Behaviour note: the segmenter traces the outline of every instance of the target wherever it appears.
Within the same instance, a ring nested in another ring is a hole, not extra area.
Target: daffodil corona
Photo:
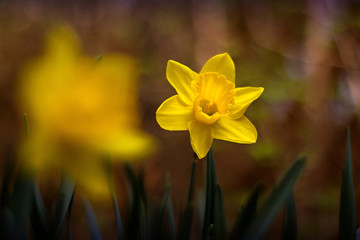
[[[157,121],[161,127],[167,130],[176,131],[189,130],[191,142],[194,151],[200,159],[206,156],[211,147],[214,138],[239,143],[255,143],[257,139],[257,130],[244,114],[249,105],[261,95],[263,91],[263,87],[247,87],[235,88],[235,69],[234,64],[230,56],[226,53],[215,56],[208,60],[203,67],[200,73],[196,73],[187,67],[177,62],[170,60],[167,66],[167,78],[171,85],[175,88],[177,95],[171,97],[162,103],[156,113],[156,117]]]

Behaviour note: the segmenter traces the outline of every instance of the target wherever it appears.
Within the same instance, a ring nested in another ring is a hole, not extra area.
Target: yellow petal
[[[100,199],[104,200],[109,197],[110,191],[108,181],[108,176],[106,175],[105,166],[104,162],[97,159],[90,155],[88,158],[80,158],[72,159],[74,160],[63,165],[65,165],[63,170],[72,178],[76,181],[77,185],[86,195]]]
[[[235,95],[236,93],[234,100],[235,100],[235,104],[229,107],[229,111],[230,111],[229,117],[233,119],[237,119],[242,117],[250,104],[260,96],[264,90],[264,88],[260,87],[244,87],[240,88],[236,88],[235,91]]]
[[[47,36],[46,47],[46,52],[48,55],[52,55],[54,57],[67,58],[64,56],[71,56],[72,59],[74,56],[78,56],[81,51],[80,48],[79,44],[79,40],[76,35],[76,34],[70,27],[65,25],[61,25],[51,30]]]
[[[113,136],[109,136],[105,139],[99,139],[96,141],[94,141],[94,146],[105,152],[105,153],[109,153],[114,155],[120,157],[120,160],[131,160],[140,159],[153,152],[154,148],[154,142],[152,138],[148,135],[138,130],[122,130],[121,133],[114,134]]]
[[[209,151],[211,147],[213,140],[214,131],[211,126],[195,121],[191,121],[188,126],[190,134],[191,144],[194,151],[197,155],[199,159],[201,159],[205,157]]]
[[[166,72],[167,78],[170,83],[175,89],[179,96],[182,101],[190,106],[193,102],[194,98],[193,88],[192,90],[191,81],[192,81],[196,79],[198,74],[193,71],[189,68],[175,61],[170,60],[169,62],[168,60],[167,68]]]
[[[213,126],[214,130],[214,138],[232,142],[249,144],[251,143],[255,143],[257,139],[257,133],[256,129],[250,121],[244,116],[236,120],[230,119],[224,117],[219,119]]]
[[[193,118],[193,105],[186,105],[180,100],[179,95],[176,95],[163,102],[161,106],[158,109],[156,113],[156,119],[158,123],[163,129],[175,131],[188,130],[188,124]]]
[[[223,75],[230,81],[234,83],[235,83],[235,67],[232,59],[231,58],[228,53],[222,53],[224,54],[219,54],[209,59],[205,64],[200,72],[200,74],[202,74],[208,72],[216,72]]]
[[[46,132],[38,129],[36,130],[32,128],[32,133],[26,141],[22,143],[18,153],[21,164],[31,171],[37,173],[45,170],[46,171],[49,166],[55,165],[53,160],[54,158],[53,154],[57,149],[57,145],[53,138]],[[49,159],[53,159],[50,163]]]

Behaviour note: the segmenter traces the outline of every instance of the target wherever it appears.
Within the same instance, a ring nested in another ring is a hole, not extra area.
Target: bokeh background
[[[230,0],[226,1],[184,0],[141,0],[69,1],[1,0],[0,5],[0,149],[2,157],[10,146],[16,146],[24,134],[23,113],[18,109],[15,91],[19,73],[26,63],[43,52],[44,34],[56,24],[65,23],[73,27],[81,39],[85,53],[91,57],[110,52],[124,52],[135,57],[140,63],[140,74],[139,95],[143,129],[157,138],[158,148],[154,154],[140,162],[132,163],[137,172],[144,168],[146,188],[150,199],[160,199],[163,193],[165,176],[170,172],[172,185],[171,192],[176,217],[181,212],[185,204],[193,155],[188,132],[168,132],[159,127],[155,119],[156,110],[164,100],[176,93],[165,77],[166,62],[171,59],[184,64],[196,71],[211,57],[219,53],[228,52],[235,62],[237,87],[246,86],[263,86],[265,90],[261,98],[251,105],[246,114],[256,127],[259,135],[257,144],[243,145],[219,141],[213,143],[218,176],[224,195],[228,229],[233,226],[237,212],[250,190],[260,181],[265,185],[263,199],[299,153],[308,155],[307,165],[296,185],[295,194],[297,207],[299,239],[337,239],[341,175],[345,153],[346,127],[351,126],[353,150],[353,164],[356,204],[360,207],[360,158],[358,146],[360,142],[359,116],[360,96],[360,2],[355,0],[318,0],[270,1]],[[115,238],[116,228],[110,198],[103,200],[91,199],[105,240]],[[81,193],[77,193],[73,214],[73,238],[90,238],[81,199]],[[126,185],[122,163],[114,165],[118,197],[123,218],[126,222],[127,200]],[[46,204],[50,210],[60,180],[55,176],[52,181],[39,182]],[[280,239],[282,218],[281,212],[270,230],[268,239]],[[204,161],[199,161],[196,186],[200,189],[204,182],[203,174],[206,167]],[[198,236],[197,215],[194,219],[193,240]]]

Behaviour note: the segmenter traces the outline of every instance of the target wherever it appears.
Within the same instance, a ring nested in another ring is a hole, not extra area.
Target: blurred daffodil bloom
[[[30,129],[29,139],[24,145],[22,152],[28,166],[36,170],[47,170],[53,167],[60,168],[77,180],[79,184],[86,185],[97,193],[106,189],[106,177],[103,171],[102,162],[98,160],[103,156],[109,154],[116,159],[129,160],[144,157],[152,148],[151,138],[139,130],[139,120],[136,93],[137,67],[135,61],[131,57],[120,54],[105,55],[101,60],[90,59],[82,54],[76,35],[68,27],[60,27],[55,29],[48,35],[44,55],[29,64],[22,73],[21,78],[19,96],[21,108],[28,114]]]
[[[206,156],[211,147],[214,138],[239,143],[255,143],[257,139],[257,130],[244,114],[250,104],[260,96],[263,91],[263,87],[247,87],[235,88],[235,69],[234,64],[230,56],[226,53],[215,56],[208,60],[202,68],[199,74],[189,68],[175,61],[169,60],[166,72],[168,81],[175,88],[177,95],[171,97],[162,103],[156,113],[156,118],[159,125],[166,130],[176,131],[189,130],[192,148],[200,159]]]

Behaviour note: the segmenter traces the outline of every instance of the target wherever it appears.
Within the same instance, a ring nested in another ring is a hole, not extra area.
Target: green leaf
[[[120,239],[120,240],[125,238],[125,235],[122,221],[118,204],[116,194],[114,183],[113,173],[112,168],[111,160],[108,156],[105,160],[105,168],[108,178],[108,183],[112,200],[114,210],[115,214],[117,229],[118,235],[118,239]]]
[[[216,184],[215,188],[214,207],[214,239],[218,239],[221,240],[226,239],[227,234],[226,227],[226,217],[223,199],[221,188],[219,184]]]
[[[3,239],[13,239],[14,237],[14,236],[13,232],[16,230],[15,225],[15,219],[13,213],[13,212],[8,206],[4,206],[1,208],[0,231],[0,238]]]
[[[205,240],[209,238],[210,238],[210,233],[213,233],[209,231],[208,231],[210,226],[214,221],[213,217],[214,217],[213,209],[214,209],[215,186],[217,182],[216,171],[214,160],[213,152],[212,148],[211,148],[207,156],[207,174],[206,191],[206,195],[205,212],[203,226],[202,235],[202,239]]]
[[[14,174],[14,151],[13,146],[12,146],[5,148],[5,154],[4,158],[5,164],[4,170],[2,173],[3,178],[2,179],[1,196],[0,205],[1,207],[5,206],[8,202],[10,197],[9,187],[10,181]]]
[[[146,240],[148,235],[147,222],[146,210],[145,205],[143,201],[144,200],[140,200],[139,213],[139,230],[140,240]]]
[[[142,200],[144,205],[144,209],[146,212],[147,206],[147,198],[145,189],[144,180],[144,172],[142,168],[140,172],[140,174],[139,172],[137,183],[138,181],[137,186],[137,188],[139,192],[140,197]]]
[[[159,208],[158,203],[154,208],[153,206],[153,210],[151,214],[151,221],[148,223],[150,224],[149,231],[150,239],[159,239],[161,238],[162,228],[165,210],[167,205],[168,197],[169,199],[170,187],[170,180],[169,176],[167,176],[165,182],[165,190],[164,195]]]
[[[75,188],[69,205],[68,212],[68,223],[67,236],[67,240],[71,240],[72,239],[71,236],[71,219],[73,206],[74,202],[75,190]]]
[[[235,240],[242,239],[248,230],[250,225],[251,224],[255,214],[257,206],[258,199],[261,191],[262,191],[263,187],[264,186],[260,183],[255,186],[255,187],[250,194],[245,204],[245,205],[239,213],[234,227],[231,234],[230,238],[231,240]]]
[[[188,202],[182,215],[179,226],[177,239],[182,240],[186,240],[190,239],[191,229],[193,214],[193,202]]]
[[[34,199],[30,219],[31,224],[33,233],[36,239],[43,239],[50,238],[50,232],[49,219],[47,211],[44,204],[36,182],[34,180],[33,183],[34,184],[33,191]]]
[[[8,194],[8,179],[7,172],[4,177],[6,188],[4,185],[1,193],[5,193],[1,200],[2,208],[2,222],[8,217],[9,223],[4,223],[8,228],[4,234],[13,239],[25,239],[26,235],[26,227],[29,215],[31,210],[33,194],[33,173],[28,170],[21,167],[18,172],[15,182],[12,195],[10,197]],[[24,114],[25,128],[25,134],[26,140],[28,137],[28,123],[26,114]],[[10,168],[13,166],[9,165],[8,167]],[[10,170],[9,174],[12,172]],[[3,206],[6,204],[8,206]]]
[[[32,195],[33,181],[34,177],[32,172],[20,166],[15,181],[12,194],[9,193],[9,186],[10,180],[14,172],[14,166],[13,149],[9,148],[7,151],[6,160],[5,171],[2,184],[1,195],[1,213],[0,226],[1,230],[0,237],[7,239],[26,239],[26,229],[29,215],[31,210],[33,194]],[[28,135],[28,124],[26,114],[24,114],[26,140]]]
[[[95,66],[96,65],[102,60],[103,56],[102,55],[98,55],[95,60],[93,65]]]
[[[169,195],[166,207],[167,211],[168,222],[169,238],[167,239],[171,240],[175,240],[176,239],[176,235],[175,220],[173,210],[171,198]]]
[[[160,239],[160,238],[162,231],[161,232],[162,219],[160,216],[160,203],[158,199],[153,199],[155,200],[151,201],[150,208],[150,215],[149,213],[150,218],[148,222],[149,222],[149,239]]]
[[[165,187],[165,191],[164,194],[160,208],[160,216],[162,219],[165,211],[165,207],[166,208],[169,197],[170,191],[170,186],[171,186],[170,182],[170,178],[169,175],[166,179]]]
[[[244,239],[248,240],[250,239],[254,240],[261,239],[265,234],[274,218],[276,217],[279,211],[289,196],[298,177],[305,163],[305,157],[299,157],[293,165],[286,173],[282,179],[279,183],[273,190],[268,198],[262,207],[259,211],[249,229],[248,233],[246,234]]]
[[[208,236],[212,236],[214,231],[214,224],[210,224],[209,229],[208,227],[206,235]]]
[[[136,239],[137,234],[138,230],[140,201],[140,197],[137,188],[138,184],[137,183],[137,179],[133,171],[129,165],[125,163],[125,172],[129,182],[130,186],[128,189],[129,193],[129,205],[130,203],[127,223],[127,228],[125,232],[126,234],[126,239]]]
[[[2,179],[1,195],[0,212],[0,239],[11,239],[12,235],[11,235],[15,228],[15,221],[13,212],[9,205],[10,205],[9,201],[11,201],[11,196],[9,188],[10,181],[14,174],[14,151],[12,146],[5,149],[5,154],[4,158],[5,162],[5,167],[2,173],[3,178]]]
[[[89,227],[90,233],[92,240],[100,240],[102,239],[101,235],[97,222],[94,211],[93,210],[90,203],[89,202],[85,197],[83,197],[84,207],[85,207],[86,215]]]
[[[288,198],[285,203],[284,220],[282,238],[284,240],[290,239],[295,240],[297,239],[297,228],[296,209],[294,195],[293,191],[292,190]]]
[[[118,234],[118,238],[120,239],[124,239],[125,235],[120,213],[119,207],[118,205],[115,191],[112,191],[111,195],[115,214],[117,228]]]
[[[70,220],[72,208],[72,204],[74,195],[74,191],[75,185],[73,181],[64,176],[63,175],[61,183],[59,194],[55,211],[55,213],[50,220],[37,185],[35,181],[33,181],[33,205],[31,215],[31,224],[33,232],[35,238],[40,239],[57,239],[60,237],[65,219],[67,211],[68,213],[69,226],[67,235],[70,236]]]
[[[16,228],[11,234],[13,239],[25,239],[26,233],[26,227],[28,219],[31,209],[33,198],[33,175],[24,169],[20,169],[15,184],[12,196],[10,202],[10,208],[13,214],[14,218],[14,225]]]
[[[61,234],[66,215],[67,212],[69,208],[71,200],[74,194],[75,187],[75,183],[72,179],[67,176],[63,174],[61,180],[60,188],[58,197],[57,198],[56,206],[55,211],[52,217],[51,226],[52,227],[50,227],[53,238],[59,238]]]
[[[130,209],[127,229],[126,234],[126,239],[133,239],[137,238],[138,234],[139,234],[140,239],[144,239],[148,237],[148,232],[146,222],[147,217],[146,212],[147,207],[146,206],[146,195],[144,183],[144,174],[142,170],[137,179],[134,173],[130,166],[127,163],[125,166],[125,171],[131,186],[130,191]]]
[[[352,168],[351,145],[350,133],[350,129],[348,129],[347,140],[346,153],[344,166],[342,180],[341,193],[340,206],[339,229],[339,239],[347,240],[356,238],[356,214],[354,198],[353,185]]]
[[[181,217],[179,225],[178,238],[179,239],[189,239],[190,237],[193,218],[193,208],[194,210],[193,204],[194,186],[195,182],[195,178],[197,166],[197,162],[195,159],[192,164],[191,174],[190,179],[188,194],[188,198],[186,206],[184,211]]]

